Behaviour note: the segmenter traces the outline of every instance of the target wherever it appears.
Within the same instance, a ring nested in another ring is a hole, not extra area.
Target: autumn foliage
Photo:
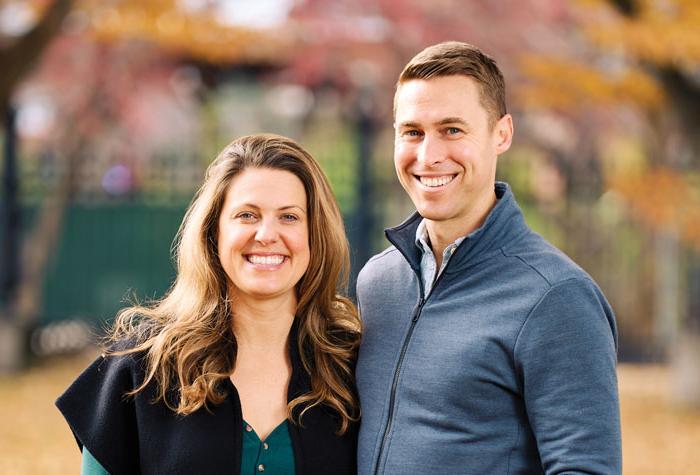
[[[700,83],[695,72],[700,65],[700,2],[692,0],[641,0],[624,2],[611,0],[578,0],[574,10],[581,46],[575,55],[524,55],[521,64],[527,82],[518,90],[517,100],[523,107],[545,109],[569,116],[592,111],[634,110],[647,122],[645,133],[637,137],[647,149],[647,164],[631,173],[623,168],[613,166],[605,178],[607,185],[625,201],[631,216],[654,229],[664,229],[674,233],[696,249],[700,249],[700,183],[697,178],[700,161],[700,143],[695,132],[700,116]],[[624,134],[625,124],[618,124],[620,133]],[[603,137],[609,131],[601,129],[598,133]],[[671,139],[680,143],[669,146]]]

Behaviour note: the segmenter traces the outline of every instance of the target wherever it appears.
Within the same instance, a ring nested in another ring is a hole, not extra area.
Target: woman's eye
[[[255,216],[253,213],[249,212],[241,212],[236,215],[236,218],[243,220],[251,220],[255,218]]]
[[[285,214],[281,217],[283,221],[291,222],[298,221],[298,217],[296,215],[290,214]]]

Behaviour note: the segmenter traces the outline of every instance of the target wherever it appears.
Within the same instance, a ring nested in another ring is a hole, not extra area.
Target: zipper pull
[[[413,315],[412,322],[414,322],[415,323],[418,319],[423,307],[425,300],[424,298],[421,298],[416,309],[416,310]]]

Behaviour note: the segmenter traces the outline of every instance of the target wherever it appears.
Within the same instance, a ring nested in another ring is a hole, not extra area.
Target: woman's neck
[[[286,343],[295,316],[296,302],[280,301],[275,299],[251,302],[245,299],[234,299],[232,303],[233,323],[233,331],[239,347],[244,346],[251,348],[258,348],[270,350],[277,347],[284,347]]]

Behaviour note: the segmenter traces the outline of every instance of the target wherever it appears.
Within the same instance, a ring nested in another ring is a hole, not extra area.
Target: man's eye
[[[407,130],[402,133],[402,135],[409,137],[418,137],[421,135],[420,131],[416,130]]]
[[[446,130],[447,134],[452,135],[456,134],[461,133],[461,129],[454,127],[448,127]]]

